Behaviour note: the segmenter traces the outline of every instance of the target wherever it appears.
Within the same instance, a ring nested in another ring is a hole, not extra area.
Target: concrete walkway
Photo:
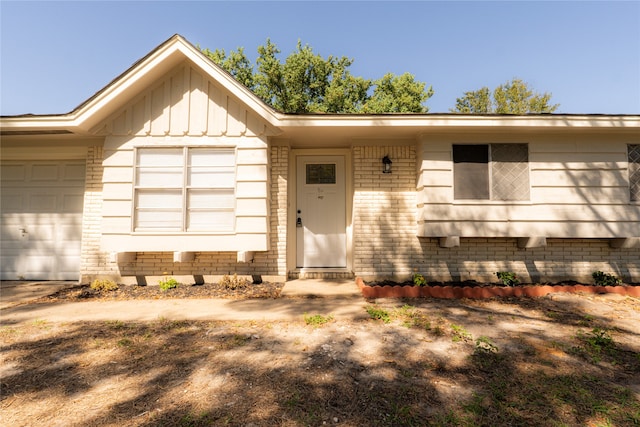
[[[330,315],[337,319],[367,318],[365,308],[366,302],[353,281],[295,280],[286,283],[282,291],[282,297],[277,299],[258,299],[240,300],[218,299],[186,299],[66,302],[50,303],[27,303],[30,300],[53,293],[62,287],[75,285],[75,282],[51,282],[27,283],[2,282],[0,293],[2,304],[0,311],[0,325],[5,326],[45,320],[52,322],[97,321],[117,320],[126,321],[149,321],[161,319],[182,320],[225,320],[302,321],[305,314],[315,314]]]

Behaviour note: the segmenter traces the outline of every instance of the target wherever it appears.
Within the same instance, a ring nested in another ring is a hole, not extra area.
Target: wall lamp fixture
[[[382,161],[383,165],[383,169],[382,172],[385,173],[392,173],[391,166],[392,162],[389,157],[388,155],[387,155],[383,157]]]

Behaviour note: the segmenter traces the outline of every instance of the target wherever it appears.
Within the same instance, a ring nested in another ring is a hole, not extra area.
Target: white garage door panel
[[[1,240],[0,277],[4,280],[76,280],[79,276],[85,165],[83,161],[71,160],[55,162],[7,162],[2,164],[2,225],[0,233]]]

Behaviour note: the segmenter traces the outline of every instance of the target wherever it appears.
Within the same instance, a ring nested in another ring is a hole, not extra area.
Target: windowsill
[[[191,231],[187,232],[169,231],[136,231],[130,232],[130,236],[189,236],[193,235],[194,236],[209,235],[213,236],[226,235],[235,235],[238,233],[234,230],[232,231]]]
[[[523,201],[507,201],[499,200],[501,201],[496,200],[472,199],[466,199],[464,200],[454,200],[452,203],[455,205],[474,205],[505,206],[516,205],[529,206],[534,204],[531,200]]]

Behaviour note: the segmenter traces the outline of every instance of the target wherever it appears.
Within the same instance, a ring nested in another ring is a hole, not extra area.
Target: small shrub
[[[232,277],[225,275],[221,278],[220,284],[227,289],[233,290],[246,287],[251,283],[247,279],[239,278],[236,273]]]
[[[413,276],[413,284],[416,286],[425,286],[426,284],[426,280],[425,278],[422,274],[418,273],[414,273]]]
[[[90,284],[90,288],[97,291],[111,291],[119,289],[118,285],[113,281],[108,279],[96,279]]]
[[[498,348],[489,338],[485,336],[480,336],[482,337],[477,338],[475,342],[475,346],[474,353],[477,354],[483,354],[496,353],[498,352]]]
[[[159,284],[160,290],[164,292],[169,290],[170,289],[178,288],[179,284],[175,278],[170,277],[159,281]]]
[[[333,320],[333,316],[329,315],[328,316],[324,316],[320,314],[313,315],[309,315],[305,314],[304,316],[304,320],[307,325],[318,327],[327,323]]]
[[[500,272],[496,272],[496,274],[499,280],[506,286],[514,286],[519,284],[520,282],[518,278],[517,280],[516,274],[513,272],[504,271]]]
[[[471,340],[472,339],[472,335],[462,326],[454,324],[451,325],[452,335],[452,341],[455,342],[465,341],[466,342]]]
[[[595,271],[592,275],[596,285],[599,286],[615,286],[621,284],[622,280],[614,275],[605,273],[601,271]]]
[[[366,309],[367,312],[372,319],[381,320],[385,323],[390,323],[391,319],[389,312],[387,310],[373,306],[368,306]]]

